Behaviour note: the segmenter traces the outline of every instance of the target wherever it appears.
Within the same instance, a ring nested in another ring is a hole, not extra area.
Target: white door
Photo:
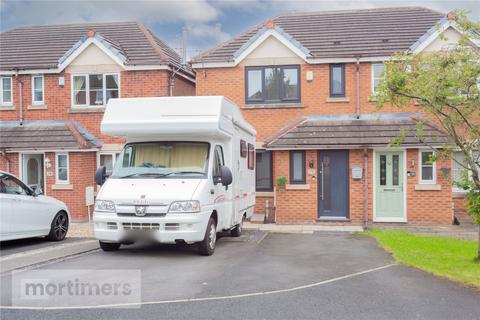
[[[23,154],[22,159],[22,180],[31,188],[35,188],[39,187],[43,191],[43,154]]]
[[[11,210],[7,211],[4,217],[8,226],[7,227],[11,235],[29,235],[33,236],[44,233],[50,228],[51,220],[51,214],[48,210],[48,205],[42,198],[44,197],[34,197],[31,191],[20,181],[12,176],[6,175],[2,177],[2,183],[5,193],[3,196],[8,198],[9,202],[11,205]]]
[[[230,227],[230,223],[232,214],[232,199],[229,199],[227,189],[227,187],[223,186],[221,182],[217,182],[217,180],[220,176],[220,167],[225,165],[223,148],[219,145],[216,145],[214,151],[213,162],[212,175],[214,183],[212,198],[213,196],[213,201],[217,210],[218,222],[217,229],[221,229]]]

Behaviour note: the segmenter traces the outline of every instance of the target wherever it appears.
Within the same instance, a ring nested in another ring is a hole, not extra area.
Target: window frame
[[[223,148],[222,146],[217,144],[214,148],[213,151],[212,171],[212,177],[213,179],[215,184],[219,182],[217,179],[221,178],[221,173],[220,168],[225,165]],[[219,162],[220,160],[218,171],[216,176],[215,174],[215,170],[217,159],[217,154],[219,154]]]
[[[31,80],[32,103],[32,105],[44,105],[45,103],[45,84],[44,75],[32,75]],[[41,78],[42,88],[42,100],[40,101],[36,101],[35,98],[35,78]]]
[[[69,153],[67,152],[63,152],[61,153],[55,153],[55,183],[58,184],[69,184],[70,182],[69,175],[70,171],[69,166]],[[59,160],[58,162],[59,156],[66,156],[67,162],[67,167],[66,165],[67,173],[67,180],[60,180],[59,177]]]
[[[436,184],[436,161],[431,164],[432,165],[428,164],[424,165],[422,162],[422,157],[423,153],[432,153],[434,156],[435,152],[431,150],[419,150],[419,163],[418,161],[419,169],[419,176],[418,174],[419,180],[419,184]],[[431,166],[432,168],[432,179],[430,180],[424,180],[422,176],[423,176],[423,167],[426,166]]]
[[[0,79],[0,106],[4,107],[8,107],[13,106],[13,96],[14,98],[13,91],[13,78],[10,76],[1,76]],[[5,79],[9,79],[10,83],[10,102],[6,102],[4,101],[3,90],[4,92],[3,85],[3,80]]]
[[[384,69],[383,74],[384,72],[385,73],[385,63],[381,62],[374,62],[376,63],[371,63],[371,93],[374,97],[377,93],[375,89],[375,81],[376,79],[380,79],[385,80],[385,74],[382,75],[384,76],[380,78],[376,77],[375,76],[375,66],[382,65]]]
[[[105,107],[107,103],[106,98],[107,87],[106,86],[106,77],[110,75],[116,75],[118,79],[118,98],[122,97],[121,96],[121,80],[120,73],[116,72],[103,73],[99,72],[99,73],[71,73],[71,103],[72,107],[80,108],[85,107],[89,108],[94,107]],[[101,74],[102,76],[102,90],[103,104],[99,105],[90,105],[90,84],[89,77],[92,75],[98,75]],[[74,77],[81,77],[85,77],[86,104],[76,104],[75,100]]]
[[[257,184],[255,183],[255,188],[256,192],[272,192],[273,190],[274,179],[273,172],[273,152],[271,151],[266,150],[262,149],[258,149],[256,150],[255,151],[255,163],[256,161],[257,153],[269,153],[270,155],[269,168],[270,166],[269,175],[270,177],[269,182],[269,186],[266,188],[259,188]],[[255,173],[255,181],[256,183],[257,177],[257,170]]]
[[[115,166],[117,159],[121,152],[121,151],[116,152],[114,151],[109,152],[101,151],[99,152],[97,152],[97,168],[99,168],[101,164],[101,156],[108,155],[112,156],[112,171]]]
[[[290,174],[289,178],[290,184],[306,184],[306,154],[305,150],[291,150],[289,153],[289,161]],[[293,159],[295,154],[301,154],[302,156],[302,163],[301,161],[302,167],[302,179],[298,180],[294,180],[293,175],[294,177],[294,163]]]
[[[296,103],[301,102],[301,70],[300,65],[267,65],[263,66],[251,66],[245,67],[244,84],[245,82],[245,104],[273,104]],[[278,68],[280,69],[282,81],[281,80],[280,94],[281,98],[278,100],[266,100],[265,69],[270,68]],[[248,83],[248,72],[254,70],[261,70],[261,75],[262,99],[248,99],[248,92],[249,88]],[[297,69],[297,98],[285,98],[285,88],[283,80],[284,78],[284,69]]]
[[[248,143],[247,146],[247,168],[250,170],[254,170],[255,168],[255,159],[256,161],[255,149],[254,145],[250,143]]]
[[[330,64],[329,67],[329,96],[332,98],[342,98],[346,97],[346,93],[345,74],[345,64],[341,63],[336,63],[334,64]],[[341,73],[342,85],[342,92],[340,93],[335,93],[335,94],[332,92],[333,88],[333,69],[337,67],[341,67],[342,71]]]

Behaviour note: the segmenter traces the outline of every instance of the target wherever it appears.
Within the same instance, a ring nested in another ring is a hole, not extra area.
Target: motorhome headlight
[[[198,201],[174,201],[176,202],[172,202],[169,208],[169,213],[193,213],[200,212],[200,202]]]
[[[95,211],[104,212],[115,212],[115,205],[113,201],[107,200],[96,200],[95,205]]]

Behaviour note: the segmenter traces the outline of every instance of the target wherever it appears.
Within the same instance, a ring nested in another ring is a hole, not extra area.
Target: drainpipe
[[[21,127],[23,124],[23,85],[23,81],[18,78],[18,70],[16,70],[15,73],[15,79],[17,80],[19,89],[19,123]]]
[[[356,118],[359,119],[360,117],[360,61],[358,56],[356,59],[356,98],[355,96]]]
[[[365,146],[364,151],[364,226],[367,227],[368,223],[368,216],[369,198],[368,191],[369,193],[368,184],[368,150]]]

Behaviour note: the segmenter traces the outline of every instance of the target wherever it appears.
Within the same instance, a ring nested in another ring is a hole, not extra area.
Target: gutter
[[[16,69],[15,72],[15,79],[17,80],[19,89],[19,125],[22,126],[23,124],[24,119],[23,114],[23,81],[18,78],[18,69]]]

